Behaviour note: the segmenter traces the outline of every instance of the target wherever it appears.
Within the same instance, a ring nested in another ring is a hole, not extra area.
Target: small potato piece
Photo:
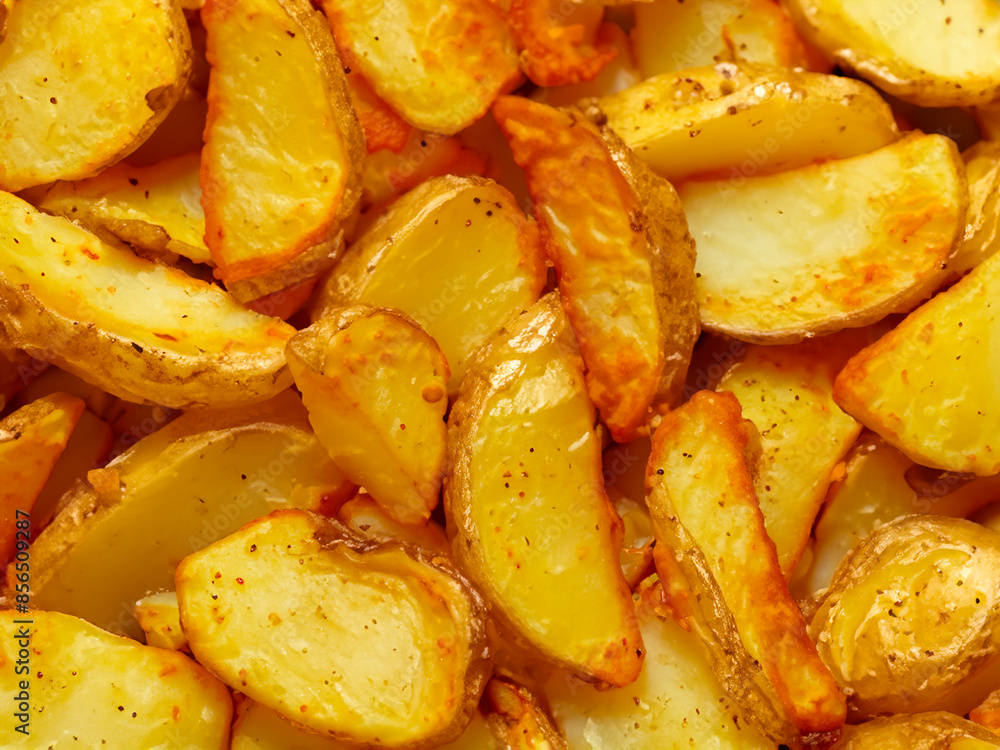
[[[183,626],[195,657],[231,686],[286,717],[335,738],[393,747],[425,748],[458,737],[475,710],[491,666],[485,639],[485,605],[471,587],[441,558],[430,559],[401,544],[364,542],[337,524],[300,510],[275,511],[181,562],[176,577]]]
[[[69,180],[89,177],[135,150],[151,133],[182,95],[192,66],[191,38],[182,12],[176,3],[151,0],[20,0],[12,5],[6,18],[3,43],[0,47],[0,189],[12,192],[62,179]],[[114,40],[110,43],[95,44],[94,40]]]
[[[208,95],[209,106],[201,171],[202,202],[206,221],[205,240],[218,267],[216,274],[242,302],[303,282],[331,265],[343,247],[343,223],[353,215],[360,199],[360,169],[364,146],[363,138],[349,101],[343,70],[329,29],[307,0],[207,0],[200,14],[208,35],[207,56],[212,66]]]
[[[959,278],[1000,249],[1000,142],[981,141],[962,153],[969,186],[970,201],[964,235],[953,258],[949,263],[949,269],[954,278]]]
[[[994,690],[975,708],[969,712],[969,720],[989,730],[998,736],[997,743],[1000,744],[1000,690]]]
[[[671,187],[647,173],[641,187],[627,179],[597,127],[576,112],[566,112],[520,97],[502,97],[492,111],[510,144],[516,161],[524,169],[546,246],[558,276],[562,301],[579,343],[585,364],[587,391],[616,442],[629,442],[644,431],[667,361],[668,318],[663,313],[673,298],[682,301],[693,269],[667,260],[673,255],[692,260],[694,254],[681,208]],[[681,364],[679,377],[671,378],[679,388],[697,333],[696,324],[691,324],[683,353],[671,351],[671,359]],[[669,263],[670,278],[662,278]],[[676,288],[665,289],[676,278]]]
[[[201,666],[181,653],[149,647],[103,631],[77,618],[56,612],[32,611],[25,614],[0,610],[0,627],[5,636],[0,644],[0,698],[9,706],[17,706],[20,683],[27,678],[14,670],[20,654],[30,647],[30,710],[24,724],[29,726],[30,734],[15,729],[21,722],[10,717],[0,725],[0,743],[4,748],[29,750],[62,747],[168,750],[181,747],[203,750],[227,750],[233,703],[225,686]]]
[[[791,0],[787,6],[800,32],[844,68],[853,71],[893,96],[918,105],[934,107],[987,104],[1000,96],[1000,9],[993,0],[967,0],[949,3],[923,2],[898,7],[864,0]]]
[[[63,500],[64,508],[31,546],[32,605],[76,614],[108,630],[140,638],[143,633],[133,616],[134,602],[152,592],[173,588],[174,570],[179,560],[247,522],[278,508],[295,506],[318,511],[353,489],[311,432],[303,407],[294,393],[287,392],[275,400],[249,409],[190,412],[142,440],[99,472],[90,472],[90,482],[79,482]],[[8,588],[14,588],[16,569],[9,567]]]
[[[1000,320],[992,306],[1000,294],[1000,256],[993,256],[956,284],[913,312],[897,327],[851,359],[835,380],[834,398],[842,408],[919,464],[956,472],[969,472],[984,476],[1000,473],[1000,392],[996,387],[998,371],[993,352],[1000,330]]]
[[[292,379],[285,362],[284,346],[295,330],[282,322],[245,310],[221,289],[189,277],[181,271],[143,260],[124,248],[106,244],[67,219],[43,214],[13,195],[0,191],[0,340],[53,363],[123,399],[180,408],[201,405],[225,406],[265,400],[291,385]]]
[[[600,441],[594,429],[595,410],[587,397],[573,335],[555,292],[548,295],[502,330],[484,349],[465,379],[449,416],[448,454],[452,472],[445,483],[445,508],[456,561],[483,592],[505,624],[551,660],[592,679],[620,686],[634,682],[642,665],[642,646],[628,587],[619,565],[622,525],[604,491],[601,469]]]
[[[556,730],[535,696],[524,687],[504,678],[494,676],[487,685],[485,699],[492,710],[487,720],[495,735],[503,739],[506,747],[518,750],[567,750],[566,742]]]
[[[360,537],[382,541],[395,540],[410,544],[431,554],[451,555],[451,548],[444,530],[432,519],[425,524],[405,524],[394,520],[365,492],[360,493],[340,507],[337,517],[345,526]]]
[[[755,477],[755,485],[768,536],[774,541],[781,570],[789,580],[809,540],[816,516],[826,495],[834,469],[854,443],[861,431],[861,425],[842,411],[833,400],[835,365],[807,345],[791,347],[749,347],[743,359],[728,370],[717,389],[735,394],[743,408],[743,417],[752,421],[759,431],[763,455]]]
[[[944,136],[915,134],[867,155],[819,164],[768,176],[749,178],[739,188],[728,182],[690,182],[679,190],[698,251],[698,296],[703,326],[750,342],[791,343],[807,337],[872,323],[889,313],[907,311],[932,293],[947,276],[947,265],[962,234],[968,198],[962,166],[954,143]]]
[[[823,659],[848,694],[849,717],[856,721],[886,713],[944,710],[963,715],[976,706],[996,687],[1000,665],[1000,535],[970,521],[934,516],[905,516],[880,527],[861,542],[841,564],[809,628]]]
[[[448,135],[456,133],[483,116],[496,97],[514,88],[521,79],[513,35],[502,10],[489,0],[388,0],[375,6],[363,0],[323,0],[322,4],[340,48],[350,50],[360,70],[379,96],[389,104],[410,124],[423,130]]]
[[[823,160],[842,159],[865,154],[894,142],[899,135],[891,110],[875,90],[861,82],[836,76],[742,65],[722,64],[714,66],[658,75],[621,92],[599,99],[609,124],[651,169],[674,183],[697,176],[728,178],[736,188],[742,185],[748,177],[801,167]]]
[[[136,619],[145,634],[145,641],[147,645],[170,650],[185,651],[189,650],[186,637],[181,626],[177,597],[174,591],[152,594],[137,601],[135,608]]]
[[[1000,747],[1000,738],[975,724],[951,713],[943,712],[929,712],[910,715],[901,715],[875,719],[856,727],[847,727],[844,737],[830,750],[994,750]]]
[[[844,724],[844,698],[828,669],[821,663],[802,616],[790,594],[773,543],[767,535],[750,471],[761,455],[754,424],[742,418],[739,402],[733,394],[701,391],[682,407],[665,416],[653,437],[653,447],[646,473],[647,498],[657,537],[657,569],[669,585],[678,584],[670,578],[680,572],[695,593],[695,626],[700,618],[709,623],[708,648],[728,690],[743,704],[750,720],[773,738],[788,743],[798,734],[835,732]],[[742,668],[743,673],[735,684],[731,676]],[[785,724],[790,720],[794,726],[791,736]]]
[[[403,523],[424,523],[438,503],[445,459],[448,364],[434,340],[409,317],[397,311],[369,306],[359,306],[337,309],[294,336],[288,344],[289,364],[318,438],[351,482],[363,486],[390,516]]]
[[[442,177],[430,180],[401,198],[350,248],[322,288],[313,321],[337,307],[363,303],[398,309],[413,317],[438,343],[452,371],[448,391],[456,391],[474,353],[507,321],[536,301],[546,281],[546,271],[536,225],[526,217],[510,193],[494,182],[475,178]]]
[[[145,167],[135,167],[122,163],[103,171],[95,178],[74,182],[58,182],[50,186],[40,196],[25,196],[43,211],[71,218],[99,236],[117,238],[154,255],[175,253],[200,263],[209,263],[212,257],[204,243],[205,226],[199,179],[200,157],[199,153],[189,153]]]

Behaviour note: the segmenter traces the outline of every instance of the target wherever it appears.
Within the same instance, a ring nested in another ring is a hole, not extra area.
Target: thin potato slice
[[[135,167],[122,163],[103,171],[92,179],[74,182],[58,182],[48,187],[41,195],[28,197],[34,204],[44,211],[72,219],[105,239],[110,235],[155,255],[175,253],[200,263],[209,263],[212,257],[204,243],[205,226],[199,179],[200,157],[198,153],[189,153],[145,167]]]
[[[944,136],[915,134],[867,155],[805,167],[774,175],[751,178],[738,187],[727,181],[688,183],[679,190],[698,251],[698,296],[703,327],[749,341],[788,343],[812,336],[873,323],[891,312],[906,312],[932,293],[948,275],[947,265],[962,234],[968,198],[963,169],[954,143]]]
[[[451,548],[444,530],[433,519],[424,524],[405,524],[392,519],[367,493],[359,492],[359,494],[342,505],[338,511],[337,517],[346,527],[359,536],[382,541],[395,540],[404,542],[433,554],[449,556]]]
[[[13,709],[23,701],[31,707],[0,724],[0,742],[4,748],[29,750],[54,747],[167,749],[183,747],[204,750],[227,750],[233,703],[225,686],[198,664],[182,654],[141,645],[129,639],[109,634],[75,617],[54,612],[32,611],[21,615],[10,610],[0,612],[0,626],[5,636],[0,644],[0,698]],[[23,722],[28,731],[16,730]],[[24,663],[30,664],[30,675],[24,669]]]
[[[289,364],[319,440],[351,481],[362,486],[395,519],[404,523],[424,523],[438,503],[445,459],[448,365],[434,340],[409,317],[397,311],[366,306],[355,306],[334,311],[294,336],[288,344]]]
[[[297,397],[290,392],[252,409],[190,412],[146,438],[101,470],[89,473],[89,481],[79,482],[63,500],[64,508],[35,541],[31,549],[32,605],[77,615],[111,631],[141,637],[142,631],[134,617],[135,601],[152,592],[172,589],[175,566],[184,556],[211,543],[245,523],[278,508],[295,507],[321,511],[339,495],[348,495],[352,488],[309,429],[307,417]],[[8,568],[8,585],[14,588],[14,567]]]
[[[322,287],[313,320],[338,307],[362,303],[398,309],[413,317],[438,343],[452,371],[448,391],[454,392],[465,373],[472,355],[508,320],[536,301],[545,283],[546,273],[536,225],[526,217],[510,193],[494,182],[475,178],[440,177],[429,181],[399,199],[349,250]]]
[[[962,153],[969,186],[970,201],[964,235],[954,257],[949,263],[949,268],[954,278],[959,278],[1000,249],[1000,142],[981,141]]]
[[[841,407],[919,464],[956,472],[969,472],[984,476],[1000,473],[1000,392],[996,387],[998,372],[994,354],[1000,330],[997,312],[991,309],[1000,294],[1000,256],[993,256],[948,290],[921,306],[889,333],[851,359],[836,379],[834,395]]]
[[[177,3],[148,0],[18,0],[6,16],[3,43],[0,47],[0,188],[11,192],[61,179],[71,180],[89,177],[135,150],[151,133],[182,95],[192,66],[191,40],[184,17]],[[114,42],[94,44],[97,39]]]
[[[491,710],[487,720],[495,735],[502,739],[506,747],[529,750],[566,750],[567,746],[565,741],[552,725],[551,721],[539,704],[538,699],[522,686],[502,677],[494,677],[487,685],[485,698]]]
[[[456,561],[484,593],[508,627],[550,659],[585,676],[614,685],[627,685],[636,679],[642,664],[642,645],[628,588],[619,565],[622,526],[603,488],[599,439],[593,427],[595,414],[586,393],[571,331],[556,294],[548,295],[505,328],[481,353],[476,365],[468,372],[449,417],[448,454],[452,472],[445,483],[445,506]]]
[[[245,310],[223,291],[176,270],[137,257],[126,249],[106,244],[65,218],[45,215],[13,195],[0,191],[0,343],[5,341],[128,400],[181,407],[205,404],[219,406],[265,400],[289,386],[292,379],[285,362],[284,345],[295,331],[283,322]]]
[[[657,429],[647,470],[648,501],[657,536],[657,569],[671,587],[679,587],[678,572],[693,593],[693,618],[682,618],[694,625],[707,622],[708,648],[726,687],[747,710],[747,718],[772,738],[788,743],[800,732],[805,735],[838,731],[845,719],[845,700],[828,669],[820,660],[803,618],[789,592],[772,540],[767,536],[750,469],[761,457],[755,426],[742,418],[739,402],[732,393],[698,392],[686,405],[668,414]],[[734,682],[734,671],[744,672]],[[786,721],[794,725],[791,736]]]
[[[389,104],[411,125],[430,132],[453,135],[484,115],[496,97],[514,88],[521,79],[513,35],[501,9],[488,0],[388,0],[375,6],[361,0],[322,0],[339,48],[349,50],[360,70],[379,96]]]
[[[1000,8],[990,0],[966,0],[962,2],[919,2],[898,6],[859,0],[791,0],[787,6],[801,33],[843,67],[870,81],[893,96],[923,106],[969,106],[988,103],[1000,96]]]
[[[218,267],[216,274],[242,302],[297,284],[330,266],[343,247],[343,222],[352,216],[360,199],[360,164],[364,149],[363,137],[349,102],[343,70],[329,29],[307,0],[208,0],[200,14],[208,35],[207,57],[212,66],[208,97],[209,107],[201,169],[202,202],[206,220],[205,240]]]
[[[145,641],[147,645],[170,650],[189,651],[186,637],[180,622],[179,606],[176,593],[169,591],[149,595],[139,600],[135,607],[135,616],[145,635]]]
[[[792,347],[749,347],[743,359],[730,368],[717,389],[735,394],[743,408],[743,417],[754,423],[760,435],[762,459],[755,475],[755,486],[767,533],[775,544],[781,569],[787,580],[791,576],[809,540],[812,528],[830,483],[834,469],[854,443],[861,431],[861,425],[842,411],[833,400],[834,364],[809,345]]]
[[[182,623],[194,655],[231,686],[282,715],[330,736],[360,744],[423,748],[458,737],[475,710],[491,665],[484,631],[485,607],[478,594],[440,558],[429,559],[413,549],[395,543],[375,544],[364,542],[339,525],[300,510],[275,511],[181,562],[176,577]]]
[[[576,113],[565,112],[519,97],[502,97],[493,108],[494,116],[510,143],[516,161],[524,169],[546,246],[557,271],[563,304],[580,345],[586,369],[587,391],[616,442],[635,440],[649,419],[667,360],[668,319],[663,313],[672,298],[683,300],[685,282],[690,280],[691,268],[684,274],[676,261],[669,266],[669,277],[663,278],[671,255],[692,260],[694,254],[676,195],[667,183],[657,182],[651,174],[637,187],[624,175],[597,127]],[[671,358],[680,362],[680,377],[673,378],[679,386],[697,334],[697,325],[690,325],[684,353],[670,351]],[[676,289],[665,288],[676,279]]]
[[[861,82],[836,76],[744,65],[722,64],[716,66],[659,75],[599,101],[611,128],[657,173],[674,182],[698,176],[726,177],[738,188],[750,177],[805,166],[821,160],[842,159],[864,154],[892,143],[899,135],[891,110],[874,89]]]

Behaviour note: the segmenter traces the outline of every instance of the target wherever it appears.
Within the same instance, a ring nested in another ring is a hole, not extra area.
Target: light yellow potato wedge
[[[150,0],[20,0],[12,5],[5,21],[5,33],[0,52],[0,189],[12,192],[62,179],[87,178],[136,149],[151,133],[182,95],[192,66],[191,38],[182,12],[176,3]],[[111,40],[115,43],[93,44],[95,39]]]
[[[211,262],[211,255],[204,243],[205,225],[199,180],[200,158],[199,153],[189,153],[146,167],[135,167],[122,163],[103,171],[95,178],[73,182],[58,182],[46,188],[42,194],[25,196],[43,211],[64,216],[78,222],[86,228],[104,238],[119,239],[153,255],[177,254],[199,263]]]
[[[622,525],[604,491],[601,473],[600,441],[594,429],[595,409],[587,397],[575,341],[557,295],[548,295],[507,326],[484,349],[465,379],[449,417],[448,454],[452,473],[445,480],[445,508],[456,561],[493,604],[495,612],[511,630],[551,660],[585,676],[614,685],[627,685],[636,679],[642,664],[642,647],[629,590],[619,563]]]
[[[122,247],[108,245],[63,217],[45,215],[13,195],[0,191],[0,340],[57,365],[123,399],[175,407],[202,405],[220,406],[266,400],[290,385],[292,379],[285,362],[284,345],[295,331],[283,322],[248,311],[217,287],[193,279],[180,271],[141,259]]]
[[[168,749],[182,747],[203,750],[227,750],[233,703],[225,686],[201,666],[181,653],[149,647],[103,631],[77,618],[56,612],[33,611],[23,614],[0,610],[0,626],[6,636],[0,646],[0,696],[11,711],[0,727],[0,742],[4,748],[30,750],[59,747]]]
[[[1000,143],[989,141],[981,141],[962,153],[969,187],[970,202],[968,210],[964,235],[948,267],[956,280],[1000,249]]]
[[[424,523],[439,500],[445,457],[448,365],[436,342],[412,319],[398,311],[364,305],[334,310],[290,339],[287,351],[290,367],[320,442],[351,481],[361,486],[395,519],[404,523]]]
[[[350,221],[360,201],[360,172],[364,141],[348,97],[343,70],[328,26],[307,0],[207,0],[200,14],[208,35],[207,56],[212,67],[208,95],[208,114],[201,170],[202,203],[206,221],[205,241],[218,267],[216,274],[242,302],[298,284],[330,267],[344,246],[344,221]]]
[[[948,277],[947,265],[962,235],[968,199],[964,173],[954,142],[942,136],[916,134],[867,155],[810,166],[778,174],[751,178],[738,187],[727,181],[687,183],[679,190],[697,248],[698,295],[702,326],[751,342],[786,343],[845,328],[866,326],[893,312],[907,312],[929,295]]]
[[[452,135],[483,116],[496,97],[514,88],[521,80],[513,34],[501,8],[488,0],[389,0],[374,6],[361,0],[323,0],[322,5],[328,17],[339,47],[350,51],[352,59],[380,97],[413,126],[429,132]]]
[[[786,4],[800,32],[844,68],[854,72],[894,96],[921,106],[968,106],[988,103],[1000,96],[1000,10],[991,0],[968,0],[959,3],[923,2],[895,5],[855,0],[792,0]]]
[[[135,616],[145,635],[145,641],[147,645],[170,650],[189,651],[186,637],[180,622],[179,606],[175,591],[152,594],[141,599],[135,604]]]
[[[827,491],[834,469],[854,443],[861,431],[861,425],[841,410],[832,399],[836,364],[824,358],[819,350],[807,344],[790,347],[749,347],[743,359],[728,370],[717,390],[733,393],[741,403],[743,417],[754,423],[760,435],[762,457],[754,477],[756,491],[768,535],[775,544],[781,569],[787,579],[791,577],[809,539],[813,525]]]
[[[443,528],[431,519],[425,524],[406,524],[398,522],[390,516],[365,492],[359,492],[357,496],[344,503],[337,512],[337,517],[344,525],[358,536],[382,541],[393,540],[401,541],[419,548],[431,554],[450,555],[451,547]]]
[[[291,392],[251,409],[190,412],[143,440],[103,469],[89,474],[89,481],[80,481],[62,501],[64,508],[32,545],[32,605],[77,615],[111,631],[141,637],[142,631],[134,617],[134,603],[148,593],[172,589],[175,566],[184,556],[213,542],[251,520],[278,508],[291,507],[321,510],[340,495],[347,496],[352,488],[312,433],[299,399]],[[8,585],[13,589],[14,569],[8,568]]]
[[[599,99],[609,124],[652,170],[675,183],[698,175],[730,179],[733,187],[740,187],[749,177],[805,166],[822,160],[851,158],[885,146],[899,138],[892,112],[875,90],[860,81],[829,75],[746,65],[724,64],[658,75],[621,92]]]
[[[997,312],[992,309],[1000,292],[1000,256],[993,256],[949,289],[920,307],[883,338],[851,359],[835,380],[834,396],[842,408],[919,464],[951,471],[987,476],[1000,473],[1000,392],[996,389],[997,366],[992,355],[1000,328]]]
[[[399,309],[414,318],[437,342],[451,367],[450,392],[456,391],[474,353],[507,321],[536,301],[546,281],[546,270],[536,224],[527,218],[510,193],[494,182],[475,178],[440,177],[429,181],[402,197],[352,246],[321,288],[313,321],[333,308],[361,303]]]
[[[567,744],[555,728],[536,697],[523,686],[503,677],[493,677],[487,685],[485,698],[490,710],[486,721],[505,747],[529,750],[566,750]]]
[[[697,635],[682,628],[662,607],[660,586],[642,588],[636,598],[635,607],[647,653],[641,674],[635,683],[622,689],[598,690],[563,671],[556,671],[545,681],[542,692],[558,728],[573,749],[684,750],[691,748],[711,748],[715,750],[777,750],[777,744],[767,739],[746,718],[747,714],[726,692],[704,651]]]
[[[927,712],[918,714],[904,714],[876,719],[846,730],[843,739],[830,750],[995,750],[1000,747],[1000,737],[956,715],[945,712]]]
[[[360,745],[423,748],[459,737],[475,709],[492,665],[485,640],[485,604],[442,557],[430,558],[399,543],[372,544],[356,537],[340,525],[304,511],[287,510],[274,512],[182,561],[175,576],[182,623],[195,657],[231,686],[282,715],[319,732]]]
[[[646,475],[647,498],[657,537],[655,555],[658,573],[667,585],[668,602],[681,623],[696,629],[705,641],[708,653],[725,687],[744,708],[748,720],[773,740],[793,745],[812,735],[836,732],[844,724],[845,699],[809,637],[804,620],[787,587],[774,544],[767,534],[751,474],[762,457],[755,425],[741,417],[740,405],[734,394],[703,391],[665,417],[656,430]]]

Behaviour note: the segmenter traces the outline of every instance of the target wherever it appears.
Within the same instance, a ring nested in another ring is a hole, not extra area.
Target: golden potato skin
[[[928,515],[906,516],[884,525],[865,538],[842,562],[809,628],[820,654],[848,695],[849,718],[856,721],[887,713],[946,710],[963,715],[977,705],[997,685],[1000,652],[1000,535],[967,520]]]
[[[900,715],[884,718],[878,718],[856,727],[848,728],[842,740],[833,746],[830,750],[992,750],[1000,747],[1000,737],[981,727],[954,714],[945,712],[928,712],[909,715]]]

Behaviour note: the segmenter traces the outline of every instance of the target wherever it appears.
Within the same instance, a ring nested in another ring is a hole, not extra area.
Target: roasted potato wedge
[[[834,469],[854,443],[861,431],[861,425],[842,411],[832,399],[836,364],[824,358],[808,345],[791,347],[749,346],[744,357],[730,368],[719,384],[718,390],[734,393],[742,407],[742,415],[757,427],[763,453],[754,478],[757,495],[768,535],[775,544],[781,569],[787,580],[791,576],[807,544],[817,515],[827,492]]]
[[[317,511],[348,497],[352,488],[310,430],[299,398],[289,392],[271,401],[250,409],[190,412],[143,440],[103,469],[90,472],[88,482],[79,482],[62,502],[65,507],[32,545],[32,605],[77,615],[111,631],[141,637],[142,631],[133,615],[135,601],[152,592],[172,589],[175,566],[184,556],[204,547],[247,522],[278,508],[295,506]],[[8,587],[14,589],[15,569],[8,568]]]
[[[693,313],[693,249],[677,196],[670,185],[644,170],[637,160],[629,161],[626,147],[608,148],[598,127],[578,113],[566,112],[520,97],[503,97],[494,105],[493,114],[510,143],[515,159],[524,170],[547,250],[555,266],[564,307],[581,347],[588,393],[615,441],[629,442],[645,430],[664,375],[675,391],[663,400],[676,404],[698,330],[693,314],[685,321],[685,306]],[[601,123],[602,116],[596,109],[590,116]],[[627,164],[628,174],[619,166],[618,159]]]
[[[880,527],[866,538],[843,560],[810,625],[821,655],[847,693],[850,718],[856,721],[892,712],[907,713],[944,710],[963,715],[980,703],[995,687],[1000,676],[1000,582],[996,572],[1000,561],[1000,535],[967,520],[928,515],[902,517]]]
[[[179,606],[175,592],[169,591],[149,595],[139,600],[135,607],[135,616],[145,635],[145,641],[147,645],[171,650],[188,651],[187,640],[180,622]]]
[[[456,561],[493,604],[495,612],[511,630],[551,660],[592,679],[620,686],[634,682],[642,665],[642,646],[628,587],[619,564],[622,525],[604,491],[601,469],[600,441],[594,429],[595,409],[587,397],[575,341],[556,293],[548,295],[503,329],[484,349],[465,379],[449,416],[448,454],[451,471],[445,482],[445,508]]]
[[[990,0],[969,0],[958,3],[915,3],[904,6],[889,6],[857,0],[791,0],[787,6],[800,32],[841,66],[870,81],[893,96],[923,106],[969,106],[988,103],[1000,97],[1000,11]]]
[[[970,199],[964,236],[953,258],[949,263],[949,269],[955,278],[959,278],[1000,249],[1000,142],[981,141],[962,153],[966,169]]]
[[[947,276],[947,265],[962,235],[968,198],[963,169],[953,141],[942,136],[916,134],[866,155],[809,166],[773,175],[750,178],[739,187],[728,181],[687,183],[679,190],[697,248],[698,295],[702,326],[748,341],[783,344],[845,328],[871,324],[891,312],[906,312],[932,293]]]
[[[176,3],[146,0],[18,0],[7,13],[0,55],[0,189],[12,192],[62,179],[69,180],[89,177],[135,150],[151,133],[182,95],[192,67],[191,38],[182,12]],[[92,44],[95,39],[115,41],[107,44]]]
[[[398,311],[364,305],[334,310],[291,338],[287,351],[290,367],[319,440],[351,481],[361,486],[395,519],[404,523],[424,523],[439,500],[445,457],[448,365],[436,342],[412,319]]]
[[[224,685],[199,665],[181,653],[149,647],[106,632],[78,618],[56,612],[30,611],[25,614],[0,610],[0,626],[6,636],[0,646],[0,696],[15,713],[0,725],[0,743],[6,748],[52,748],[59,747],[167,749],[181,747],[208,750],[227,750],[233,703]]]
[[[182,623],[195,657],[231,686],[286,717],[327,735],[361,744],[423,748],[458,737],[468,722],[482,693],[491,665],[485,638],[485,606],[480,597],[441,557],[427,558],[413,548],[394,543],[366,543],[339,525],[303,511],[275,511],[181,562],[176,575]]]
[[[751,473],[760,458],[759,436],[752,423],[742,418],[739,401],[732,393],[698,392],[688,403],[664,417],[653,437],[653,446],[646,473],[647,499],[657,536],[656,567],[667,586],[668,601],[683,624],[700,629],[710,655],[726,689],[742,704],[748,719],[771,738],[787,744],[800,741],[799,735],[836,732],[845,721],[844,697],[807,634],[807,626],[788,589],[774,544],[767,535]],[[688,588],[687,596],[673,593]]]
[[[995,386],[997,370],[990,352],[1000,324],[991,306],[1000,292],[1000,256],[993,256],[948,290],[921,306],[890,332],[851,359],[835,380],[834,396],[843,409],[920,464],[957,472],[969,472],[984,476],[1000,473],[1000,395]]]
[[[122,247],[108,245],[67,219],[43,214],[13,195],[0,191],[0,340],[53,363],[123,399],[180,407],[246,403],[270,398],[291,384],[283,349],[294,330],[282,322],[245,310],[219,288],[198,281],[175,269],[140,259]]]
[[[523,686],[503,677],[494,677],[487,685],[484,699],[491,709],[487,721],[496,736],[502,739],[505,747],[529,750],[567,750],[566,742],[556,730],[535,696]]]
[[[801,167],[823,160],[848,158],[870,152],[894,142],[899,134],[891,110],[876,91],[862,82],[829,75],[746,65],[721,64],[716,66],[659,75],[618,93],[600,98],[599,103],[608,118],[608,123],[650,168],[675,183],[696,176],[727,178],[735,188],[752,176]],[[676,0],[666,0],[665,6],[673,5]]]
[[[426,0],[393,0],[374,6],[360,0],[323,0],[322,5],[328,17],[339,47],[348,50],[375,92],[413,126],[430,132],[452,135],[483,116],[497,96],[514,88],[521,80],[513,34],[501,8],[488,0],[447,0],[443,3]]]
[[[205,241],[218,267],[216,274],[242,302],[303,282],[333,264],[343,247],[345,221],[350,221],[360,201],[360,172],[365,143],[349,100],[343,70],[329,28],[307,0],[207,0],[200,14],[208,34],[207,55],[212,67],[208,96],[209,105],[201,170],[202,203],[206,221]]]
[[[1000,747],[1000,738],[975,724],[951,713],[941,712],[930,712],[911,715],[901,715],[876,719],[846,730],[844,738],[830,750],[994,750]]]
[[[199,180],[200,157],[198,153],[189,153],[146,167],[135,167],[122,163],[103,171],[94,178],[73,182],[58,182],[27,198],[45,212],[64,216],[77,222],[104,239],[119,239],[155,256],[177,254],[199,263],[210,263],[211,256],[204,242],[205,225]]]
[[[508,320],[535,302],[546,282],[546,272],[536,225],[526,217],[509,192],[492,181],[473,178],[442,177],[430,180],[398,200],[347,252],[322,287],[312,320],[337,307],[363,303],[398,309],[413,317],[438,343],[451,369],[449,392],[456,391],[474,353]]]
[[[403,524],[390,517],[365,491],[360,493],[338,509],[337,518],[350,530],[361,537],[384,541],[393,540],[401,541],[426,551],[430,554],[449,555],[451,547],[444,530],[433,519],[424,524]]]

